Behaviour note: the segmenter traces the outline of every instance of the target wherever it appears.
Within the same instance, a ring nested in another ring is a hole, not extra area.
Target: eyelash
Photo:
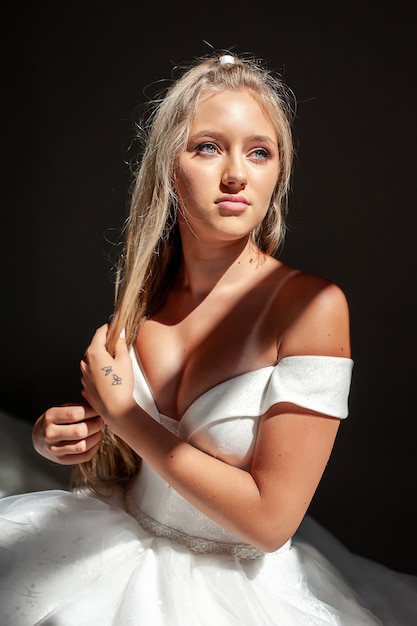
[[[195,151],[199,153],[203,153],[207,154],[205,151],[206,147],[214,148],[214,151],[208,154],[214,154],[218,150],[218,146],[213,142],[203,142],[195,147]],[[254,160],[260,161],[267,160],[271,158],[271,154],[267,149],[263,148],[256,148],[249,154],[251,155],[259,153],[263,154],[261,158],[257,158]]]

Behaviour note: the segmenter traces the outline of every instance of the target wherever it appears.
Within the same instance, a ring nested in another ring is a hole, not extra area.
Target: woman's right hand
[[[101,417],[89,406],[85,405],[66,405],[50,408],[35,422],[32,433],[33,446],[40,455],[50,460],[63,465],[71,465],[86,462],[92,459],[99,447],[105,425]]]

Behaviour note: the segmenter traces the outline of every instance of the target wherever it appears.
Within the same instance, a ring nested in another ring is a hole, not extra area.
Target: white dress
[[[323,529],[307,518],[294,538],[274,553],[264,553],[242,541],[195,509],[154,472],[145,462],[124,500],[104,500],[87,493],[52,490],[0,498],[0,626],[266,626],[333,625],[354,626],[382,624],[396,626],[411,625],[417,613],[411,599],[417,590],[413,577],[403,576],[376,564],[352,555]],[[199,448],[235,466],[247,467],[252,456],[259,415],[276,402],[287,401],[340,418],[346,417],[352,364],[350,359],[313,356],[287,357],[278,364],[234,377],[207,391],[191,405],[178,423],[160,415],[139,365],[132,352],[135,375],[135,399],[144,409],[167,428]],[[326,558],[310,541],[315,540],[331,554]],[[330,560],[333,553],[338,569]]]

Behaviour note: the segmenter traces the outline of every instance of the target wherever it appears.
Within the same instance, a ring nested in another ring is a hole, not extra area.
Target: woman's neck
[[[193,246],[193,248],[183,248],[183,256],[177,281],[176,288],[188,294],[188,296],[197,301],[206,297],[213,289],[217,285],[227,288],[249,278],[250,274],[249,269],[254,269],[265,260],[265,256],[248,237],[248,239],[214,247]]]

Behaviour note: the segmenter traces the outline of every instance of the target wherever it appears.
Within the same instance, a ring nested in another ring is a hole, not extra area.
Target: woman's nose
[[[222,177],[222,181],[223,185],[228,186],[232,185],[240,188],[244,188],[247,183],[247,179],[244,164],[242,158],[235,157],[227,160],[224,169]]]

